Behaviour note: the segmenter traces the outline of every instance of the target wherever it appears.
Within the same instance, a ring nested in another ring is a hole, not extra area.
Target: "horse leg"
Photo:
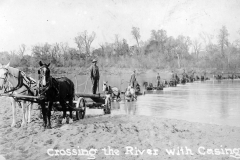
[[[45,101],[41,101],[43,102],[40,102],[42,112],[43,120],[43,124],[44,130],[46,128],[47,124],[46,111],[45,105]]]
[[[28,120],[27,118],[29,124],[31,121],[31,112],[33,103],[31,102],[28,106]]]
[[[53,102],[51,100],[48,104],[47,115],[47,129],[51,129],[51,114]]]
[[[70,116],[69,120],[69,124],[73,123],[72,109],[71,107],[73,107],[73,100],[70,100],[69,103],[70,107],[69,108]]]
[[[63,115],[62,124],[65,124],[66,122],[66,106],[64,101],[60,101],[60,105],[62,106],[63,111]]]
[[[26,124],[28,121],[28,105],[29,105],[25,100],[25,116]]]
[[[13,120],[11,126],[12,127],[14,127],[16,124],[16,102],[12,97],[11,100],[12,108]]]
[[[24,101],[21,102],[22,110],[22,116],[23,114],[22,119],[21,127],[26,125],[26,102]]]

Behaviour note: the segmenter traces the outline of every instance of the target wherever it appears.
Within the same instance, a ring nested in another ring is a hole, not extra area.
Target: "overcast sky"
[[[0,51],[18,50],[20,44],[27,44],[28,53],[30,52],[31,46],[37,44],[61,42],[67,42],[71,47],[75,47],[74,38],[80,32],[87,30],[90,34],[92,31],[96,32],[96,38],[93,43],[93,47],[98,48],[101,43],[114,41],[114,35],[118,34],[120,38],[125,38],[130,45],[133,45],[135,42],[131,35],[131,28],[134,26],[140,28],[141,40],[145,41],[149,39],[151,30],[165,29],[168,35],[176,37],[181,34],[186,36],[190,36],[193,39],[198,37],[199,33],[205,32],[216,36],[223,24],[227,27],[230,35],[229,37],[231,41],[240,39],[240,35],[236,33],[240,28],[240,0],[151,0],[0,0]]]

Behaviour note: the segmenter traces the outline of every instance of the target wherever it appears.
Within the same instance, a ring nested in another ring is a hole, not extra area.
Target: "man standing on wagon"
[[[136,82],[137,84],[136,79],[136,73],[135,75],[136,70],[133,70],[133,74],[131,75],[130,82],[131,87],[135,89],[136,87]]]
[[[92,93],[95,94],[96,94],[97,89],[99,84],[100,75],[99,73],[99,69],[97,65],[97,60],[95,59],[94,58],[92,62],[93,64],[90,71],[90,76],[92,83],[93,87],[92,85]]]

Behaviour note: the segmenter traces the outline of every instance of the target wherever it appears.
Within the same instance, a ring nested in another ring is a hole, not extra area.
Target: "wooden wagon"
[[[69,111],[70,107],[74,111],[76,111],[76,118],[77,120],[82,119],[84,118],[86,111],[86,107],[88,107],[91,109],[103,109],[105,115],[106,114],[111,114],[111,97],[106,96],[103,94],[91,94],[75,93],[75,99],[73,102],[73,106],[71,106],[66,101],[67,111]],[[38,96],[30,96],[18,94],[0,94],[0,96],[5,96],[14,98],[16,101],[23,100],[39,104],[40,102],[44,97]],[[55,111],[63,111],[62,108],[62,106],[58,103],[60,102],[54,102],[53,105],[52,110]],[[90,98],[92,101],[92,103],[87,103],[86,98]]]

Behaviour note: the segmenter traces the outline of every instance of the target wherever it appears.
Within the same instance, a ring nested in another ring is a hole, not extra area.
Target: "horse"
[[[106,94],[110,94],[113,100],[121,101],[119,100],[121,100],[120,95],[121,94],[120,90],[116,87],[112,87],[105,82],[104,84],[103,82],[103,88],[102,86],[103,90],[101,91],[105,92],[109,92]]]
[[[50,75],[50,68],[49,70],[50,62],[49,64],[45,64],[40,61],[39,63],[40,67],[38,71],[39,77],[39,91],[40,97],[43,97],[40,103],[42,111],[43,117],[43,124],[44,128],[51,129],[51,114],[52,106],[54,102],[59,102],[62,107],[63,113],[63,115],[62,124],[66,123],[66,114],[67,108],[66,103],[68,100],[70,115],[69,123],[73,123],[72,114],[72,110],[73,102],[75,95],[74,84],[69,78],[65,77],[55,78]],[[46,108],[45,102],[48,102],[48,108]]]
[[[197,74],[196,79],[196,81],[200,80],[199,76]]]
[[[33,78],[29,77],[22,71],[16,68],[10,67],[10,63],[6,64],[8,65],[4,65],[0,64],[0,90],[4,89],[4,93],[7,94],[17,94],[33,96],[37,94],[37,83]],[[29,102],[28,106],[25,100],[20,100],[12,98],[14,97],[9,97],[11,101],[12,106],[13,120],[11,126],[13,128],[16,124],[16,102],[22,109],[22,120],[21,127],[25,126],[26,124],[31,122],[31,111],[33,103],[34,102]]]
[[[126,90],[125,95],[125,99],[128,101],[134,101],[134,99],[137,100],[137,95],[136,97],[135,89],[130,85],[129,85]]]

